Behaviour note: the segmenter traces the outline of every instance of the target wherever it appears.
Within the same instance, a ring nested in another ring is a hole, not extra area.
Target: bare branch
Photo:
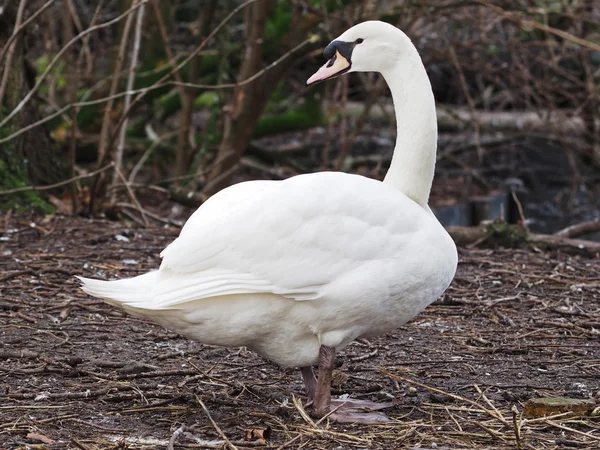
[[[169,85],[218,90],[221,89],[231,89],[248,84],[260,77],[306,45],[310,43],[315,43],[319,36],[312,36],[301,43],[264,68],[245,80],[235,83],[229,83],[214,85],[208,85],[189,83],[180,83],[176,81],[169,81],[136,90],[129,90],[113,94],[103,98],[66,105],[55,112],[36,122],[13,133],[4,138],[0,139],[0,144],[7,142],[32,129],[45,123],[66,112],[70,109],[99,104],[129,95],[138,94],[144,95],[153,90],[162,88]]]
[[[127,190],[130,197],[134,203],[136,207],[140,213],[143,220],[145,226],[148,226],[148,221],[144,210],[138,200],[133,190],[127,180],[122,173],[122,172],[115,167],[115,171],[120,179],[121,179]]]
[[[161,84],[171,77],[174,73],[178,71],[201,52],[212,39],[237,13],[258,0],[247,0],[238,6],[225,17],[202,43],[189,55],[180,63],[168,73],[162,77],[151,86],[142,90],[136,97],[128,109],[124,111],[120,121],[116,126],[117,131],[122,126],[125,119],[145,94],[151,90],[156,88],[156,86]],[[110,143],[114,142],[114,136]],[[100,161],[101,164],[104,161]]]
[[[76,42],[88,34],[99,29],[105,28],[116,23],[133,12],[139,7],[147,2],[149,0],[140,0],[140,3],[130,9],[117,17],[107,22],[93,26],[80,33],[67,43],[61,49],[48,65],[45,71],[39,76],[37,81],[33,88],[29,91],[19,105],[0,122],[0,129],[13,118],[24,106],[31,98],[39,88],[41,84],[45,79],[65,52]]]
[[[135,76],[135,70],[137,65],[139,52],[141,43],[141,31],[143,22],[145,6],[143,5],[138,9],[136,21],[137,19],[134,37],[134,43],[131,55],[129,73],[127,84],[127,92],[131,91],[133,88]],[[124,149],[125,145],[125,137],[127,125],[127,120],[126,118],[120,130],[119,141],[117,146],[117,150],[115,156],[115,172],[113,180],[113,184],[116,184],[121,173],[121,169]],[[131,95],[126,95],[124,103],[125,110],[127,110],[131,102]],[[112,196],[112,203],[116,202],[116,191],[113,191]],[[127,37],[124,33],[124,39]]]
[[[30,191],[42,191],[49,190],[66,185],[73,182],[78,180],[92,177],[104,172],[113,167],[114,167],[114,163],[111,163],[101,168],[89,173],[76,176],[60,182],[49,185],[41,186],[29,186],[10,189],[8,190],[0,191],[0,195],[7,195],[21,192]]]
[[[137,162],[134,167],[131,171],[129,175],[129,183],[134,185],[137,174],[142,167],[150,156],[154,149],[160,145],[163,141],[172,137],[176,135],[180,130],[176,130],[165,134],[162,136],[158,136],[154,138],[152,143]],[[146,126],[149,127],[149,125]]]
[[[477,154],[480,164],[483,159],[483,149],[481,145],[481,141],[480,124],[473,99],[469,91],[468,85],[462,68],[458,59],[453,45],[448,42],[448,47],[451,58],[459,76],[460,84],[471,113],[472,122],[474,133],[476,149],[477,149]]]
[[[522,28],[528,28],[537,29],[556,36],[584,47],[586,47],[596,51],[600,51],[600,45],[594,43],[594,42],[583,39],[566,32],[544,24],[520,18],[512,13],[505,10],[498,6],[492,4],[487,0],[475,0],[476,2],[493,10],[500,15],[520,26]]]
[[[118,75],[121,71],[126,51],[129,38],[129,32],[133,19],[133,15],[129,15],[127,18],[124,26],[122,32],[121,40],[114,64],[114,70],[109,93],[112,97],[116,92],[118,87],[119,79]],[[104,112],[100,134],[100,138],[98,146],[98,161],[104,161],[107,150],[107,145],[109,138],[113,101],[109,100],[108,104],[104,107]],[[132,0],[132,8],[135,8],[139,4],[134,0]],[[126,95],[126,100],[130,95]]]

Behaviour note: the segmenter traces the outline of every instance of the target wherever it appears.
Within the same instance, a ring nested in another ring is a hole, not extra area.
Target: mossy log
[[[447,227],[446,229],[459,247],[472,246],[486,248],[495,248],[499,247],[512,248],[526,248],[544,250],[556,250],[571,254],[577,254],[592,257],[600,255],[600,242],[569,238],[558,233],[552,235],[531,233],[522,225],[499,222],[485,223],[477,227]]]

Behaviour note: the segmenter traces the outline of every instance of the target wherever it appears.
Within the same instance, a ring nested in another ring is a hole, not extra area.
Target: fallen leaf
[[[61,199],[51,194],[48,197],[49,201],[55,206],[60,213],[67,215],[73,214],[73,208],[72,199],[70,193],[66,191],[63,194]]]
[[[267,427],[265,428],[261,428],[245,429],[245,441],[257,441],[263,444],[266,444],[271,435],[272,431],[271,427]]]
[[[44,435],[35,433],[30,433],[25,437],[28,439],[35,440],[48,444],[53,444],[56,442]]]
[[[69,307],[62,309],[59,315],[59,316],[63,321],[67,319],[69,316],[72,308]]]

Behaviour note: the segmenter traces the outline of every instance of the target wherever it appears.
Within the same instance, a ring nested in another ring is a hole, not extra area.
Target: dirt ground
[[[277,367],[246,350],[215,348],[194,343],[155,325],[127,315],[80,292],[74,275],[108,278],[132,276],[159,266],[159,252],[178,234],[175,228],[141,229],[114,222],[61,217],[43,219],[20,216],[0,219],[0,449],[154,449],[231,448],[312,449],[536,449],[600,448],[600,415],[564,415],[526,420],[523,416],[524,403],[531,398],[553,396],[600,400],[600,260],[562,254],[506,249],[495,250],[461,249],[457,276],[445,296],[401,329],[380,338],[356,342],[344,351],[334,381],[334,392],[360,398],[395,401],[396,406],[388,412],[391,424],[360,426],[313,421],[308,415],[299,372]],[[266,432],[268,442],[255,439]]]

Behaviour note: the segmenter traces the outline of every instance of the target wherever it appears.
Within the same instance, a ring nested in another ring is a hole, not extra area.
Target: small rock
[[[81,357],[77,356],[71,356],[66,360],[67,364],[71,366],[71,367],[75,367],[83,362],[83,360]]]
[[[574,399],[570,398],[554,397],[547,397],[545,398],[541,398],[531,399],[526,402],[524,409],[524,416],[530,419],[553,415],[567,412],[571,412],[575,414],[587,414],[596,404],[591,400]]]
[[[292,414],[290,408],[288,408],[281,406],[279,406],[275,408],[270,411],[275,415],[284,419],[286,419],[290,418]]]
[[[430,400],[432,403],[441,404],[450,403],[454,401],[453,398],[446,395],[435,393],[430,393],[429,396]]]

